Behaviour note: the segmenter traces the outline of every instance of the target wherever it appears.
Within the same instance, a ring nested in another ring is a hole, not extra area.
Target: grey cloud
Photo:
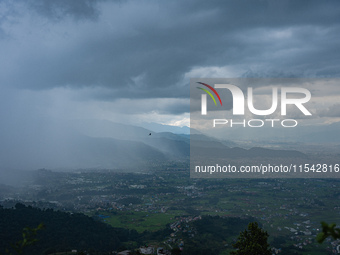
[[[56,1],[52,0],[31,0],[27,1],[27,5],[34,10],[39,14],[55,21],[63,20],[66,17],[72,17],[76,19],[93,19],[97,18],[99,14],[99,10],[98,10],[96,5],[98,1],[90,0],[75,1],[61,0]]]
[[[340,104],[336,104],[334,105],[333,105],[326,109],[324,109],[319,112],[319,116],[322,117],[340,117]]]
[[[169,124],[189,111],[189,79],[192,72],[200,79],[200,70],[206,70],[205,74],[209,74],[209,68],[219,70],[214,73],[223,74],[223,68],[227,68],[228,78],[233,77],[233,72],[237,73],[236,77],[339,77],[340,37],[340,1],[296,0],[283,1],[269,0],[208,1],[204,0],[172,1],[140,1],[134,0],[120,1],[40,0],[16,1],[2,0],[0,4],[0,98],[1,140],[0,155],[11,165],[17,161],[24,168],[26,162],[32,162],[31,166],[38,167],[44,164],[41,154],[55,159],[55,154],[44,155],[44,148],[58,144],[58,140],[72,135],[67,132],[69,120],[86,118],[93,119],[109,119],[115,121],[157,121]],[[208,101],[208,111],[217,115],[232,108],[232,96],[226,91],[222,92],[223,106],[215,106],[212,100]],[[330,95],[338,94],[338,84],[334,83],[332,89],[325,89],[317,84],[312,87],[320,102]],[[338,104],[319,114],[334,117],[339,117]],[[200,93],[193,103],[199,109]],[[240,84],[240,88],[245,89],[246,84]],[[319,104],[314,104],[312,109],[316,109]],[[254,87],[264,85],[259,82]],[[63,149],[61,153],[69,153]]]
[[[152,99],[134,99],[136,100],[123,99],[112,103],[116,112],[124,112],[124,114],[142,114],[155,113],[163,115],[177,115],[189,112],[190,108],[189,104],[189,100],[184,99],[172,98],[166,98],[168,99],[160,98],[154,98]]]
[[[56,87],[99,87],[111,89],[111,93],[102,96],[104,100],[118,98],[189,97],[188,81],[183,80],[184,74],[196,67],[205,66],[238,65],[243,71],[243,77],[327,77],[339,75],[338,51],[339,39],[336,35],[339,31],[340,2],[336,1],[323,2],[317,1],[259,1],[226,1],[146,2],[124,1],[119,7],[117,3],[107,2],[67,1],[32,1],[34,8],[38,8],[41,15],[53,18],[55,13],[71,14],[78,18],[99,16],[90,23],[74,25],[71,19],[57,27],[52,24],[47,24],[52,31],[57,30],[61,33],[37,32],[41,39],[27,44],[23,49],[19,43],[17,51],[23,52],[14,64],[12,69],[1,82],[29,89],[48,89]],[[62,42],[52,47],[45,47],[54,40]],[[5,65],[3,60],[0,65]]]

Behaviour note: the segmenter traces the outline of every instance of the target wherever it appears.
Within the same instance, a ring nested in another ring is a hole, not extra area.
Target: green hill
[[[9,209],[0,208],[0,254],[5,254],[5,249],[10,248],[12,244],[22,239],[22,232],[25,227],[35,228],[42,222],[45,226],[44,230],[39,230],[36,238],[40,241],[29,247],[25,248],[24,254],[48,254],[56,252],[75,250],[106,252],[116,250],[125,242],[129,240],[137,239],[138,235],[137,231],[114,228],[106,224],[95,220],[83,214],[74,214],[57,211],[50,209],[43,210],[17,203],[15,208]]]

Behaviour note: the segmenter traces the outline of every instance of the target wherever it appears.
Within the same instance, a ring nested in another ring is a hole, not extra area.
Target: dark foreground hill
[[[72,250],[85,251],[89,254],[111,254],[112,251],[119,250],[126,248],[135,249],[144,244],[153,243],[163,244],[164,240],[168,239],[174,231],[168,226],[163,229],[156,231],[146,231],[139,233],[134,230],[121,228],[114,228],[104,223],[80,213],[74,213],[74,214],[46,209],[43,210],[18,203],[15,208],[5,209],[0,206],[0,254],[6,254],[6,248],[13,252],[10,245],[22,240],[23,227],[36,228],[41,222],[45,225],[44,229],[38,231],[36,238],[39,240],[34,244],[24,248],[22,254],[28,255],[47,254],[52,254],[60,252],[69,252]],[[184,255],[195,255],[218,254],[231,246],[240,231],[244,230],[248,223],[257,219],[249,217],[250,218],[210,216],[202,216],[194,218],[192,215],[188,223],[184,224],[180,217],[175,217],[174,221],[181,223],[176,225],[179,229],[176,233],[176,244],[171,244],[175,247],[181,243],[185,242],[185,248],[182,253]]]
[[[42,210],[21,204],[17,204],[14,209],[4,209],[0,207],[0,254],[6,254],[4,249],[10,248],[12,244],[22,239],[22,230],[26,227],[35,228],[41,223],[45,224],[45,229],[39,230],[36,237],[39,241],[34,245],[25,248],[24,254],[50,254],[58,251],[85,250],[90,251],[105,252],[117,250],[125,241],[137,239],[138,235],[137,231],[117,228],[114,228],[104,223],[97,221],[83,214],[73,214],[57,211],[50,209]]]

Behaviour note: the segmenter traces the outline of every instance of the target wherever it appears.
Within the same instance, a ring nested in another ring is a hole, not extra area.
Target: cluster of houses
[[[157,248],[153,246],[147,246],[149,247],[142,246],[144,247],[140,247],[139,250],[140,254],[147,255],[151,254],[154,255],[154,254],[161,255],[171,255],[171,252],[167,250],[166,250],[162,247],[157,247]],[[131,250],[123,250],[125,251],[118,252],[117,255],[129,255],[131,254]]]

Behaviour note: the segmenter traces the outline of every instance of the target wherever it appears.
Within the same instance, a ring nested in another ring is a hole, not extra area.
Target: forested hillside
[[[0,254],[4,254],[6,248],[10,248],[12,244],[22,239],[22,231],[24,227],[35,228],[41,223],[45,225],[44,229],[38,231],[36,238],[39,240],[37,243],[26,248],[24,254],[46,254],[58,251],[69,251],[73,249],[80,250],[110,251],[118,249],[124,241],[136,239],[138,235],[137,231],[114,228],[104,223],[95,220],[83,214],[78,213],[74,214],[57,211],[50,209],[43,210],[17,203],[14,209],[5,209],[0,207]]]

